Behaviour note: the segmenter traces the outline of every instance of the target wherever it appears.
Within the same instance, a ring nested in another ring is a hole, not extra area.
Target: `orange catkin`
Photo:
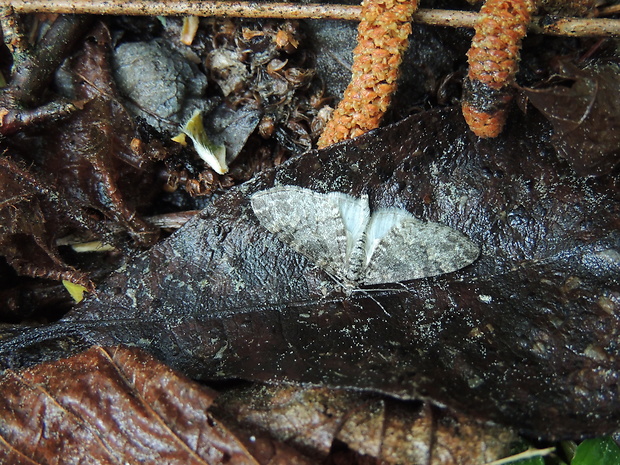
[[[318,147],[322,148],[337,142],[355,137],[377,127],[389,104],[391,94],[395,91],[398,74],[398,68],[402,60],[402,55],[406,48],[411,30],[411,18],[417,7],[417,0],[363,0],[361,21],[358,27],[358,43],[354,51],[354,59],[352,67],[352,77],[342,99],[333,114],[318,142]]]
[[[481,9],[481,18],[475,28],[475,35],[468,53],[469,71],[464,83],[462,110],[467,123],[472,131],[479,137],[490,138],[498,136],[502,130],[506,119],[508,105],[512,98],[511,88],[518,66],[521,42],[527,31],[527,26],[536,7],[536,0],[486,0]]]

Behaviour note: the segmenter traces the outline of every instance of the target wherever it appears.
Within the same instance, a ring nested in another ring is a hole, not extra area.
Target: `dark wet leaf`
[[[481,141],[470,135],[456,111],[425,113],[344,144],[305,154],[219,198],[184,228],[107,281],[94,296],[56,325],[20,332],[7,329],[0,346],[4,366],[18,366],[76,350],[94,342],[137,344],[194,378],[238,378],[275,381],[290,380],[384,392],[403,398],[427,397],[479,418],[491,419],[547,439],[614,432],[620,420],[620,401],[617,396],[620,272],[617,177],[578,178],[545,141],[549,132],[531,116],[525,121],[516,119],[500,139]],[[277,182],[326,191],[369,194],[372,208],[389,205],[404,208],[420,218],[440,222],[462,232],[482,248],[476,263],[456,273],[345,293],[330,277],[259,226],[249,206],[248,196]]]
[[[140,218],[135,211],[150,201],[160,188],[154,181],[153,163],[131,148],[137,140],[137,130],[126,111],[117,101],[108,63],[110,37],[106,28],[100,24],[89,36],[81,51],[70,62],[64,79],[73,83],[65,88],[72,100],[79,101],[80,110],[76,110],[67,120],[55,122],[56,126],[45,128],[46,134],[19,134],[3,140],[2,146],[6,151],[0,162],[2,166],[0,194],[0,252],[20,275],[76,282],[92,290],[92,284],[86,274],[67,263],[56,248],[56,241],[68,235],[96,237],[129,249],[118,232],[128,232],[139,246],[151,244],[158,236],[158,230]]]
[[[523,89],[524,93],[532,104],[550,121],[554,128],[553,144],[561,156],[565,158],[580,176],[608,174],[620,161],[620,97],[618,90],[620,83],[620,67],[616,64],[597,64],[581,69],[565,63],[559,75],[565,81],[557,85],[543,89]]]
[[[157,191],[153,182],[152,164],[149,160],[132,150],[132,140],[139,140],[137,130],[130,116],[118,100],[109,64],[110,34],[106,27],[100,23],[91,33],[80,54],[74,58],[69,73],[74,82],[74,97],[85,102],[82,110],[73,115],[58,133],[47,138],[46,153],[40,167],[52,172],[55,182],[81,209],[99,211],[104,217],[112,220],[129,233],[139,245],[151,245],[157,237],[159,231],[136,215],[136,208],[147,203]]]
[[[79,355],[18,372],[6,371],[0,378],[0,462],[14,464],[138,463],[193,464],[222,464],[309,463],[305,458],[286,447],[259,437],[263,447],[255,457],[240,440],[208,412],[216,393],[176,373],[143,352],[135,349],[95,347]]]
[[[78,212],[73,211],[52,187],[37,180],[29,170],[5,155],[0,160],[0,252],[11,266],[19,273],[27,276],[49,278],[59,280],[64,279],[78,283],[90,289],[92,285],[87,276],[65,263],[60,256],[54,240],[71,226],[78,227],[85,224],[84,219]]]

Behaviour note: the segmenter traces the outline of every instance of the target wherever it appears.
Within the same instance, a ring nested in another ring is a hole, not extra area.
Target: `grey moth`
[[[400,282],[439,275],[456,271],[474,262],[479,254],[479,247],[462,233],[439,223],[422,221],[405,210],[396,208],[381,208],[371,213],[367,196],[356,198],[343,193],[333,192],[325,194],[294,186],[279,186],[252,194],[251,206],[261,225],[274,234],[282,241],[339,280],[353,286]]]

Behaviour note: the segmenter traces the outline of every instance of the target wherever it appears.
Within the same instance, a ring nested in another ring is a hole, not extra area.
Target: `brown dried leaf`
[[[256,385],[249,388],[228,391],[219,398],[214,407],[214,411],[218,412],[222,417],[227,416],[249,429],[257,429],[267,431],[275,438],[316,457],[325,458],[329,452],[345,417],[353,409],[361,409],[368,403],[367,399],[352,391],[342,391],[319,388],[304,389],[294,386],[266,386]]]
[[[290,449],[260,436],[251,444],[260,460],[253,456],[242,442],[208,412],[215,396],[213,391],[199,385],[176,373],[143,352],[119,347],[113,348],[95,347],[78,355],[52,363],[46,363],[20,372],[6,371],[0,380],[0,463],[25,464],[131,463],[200,464],[308,463],[306,459]]]
[[[338,439],[360,453],[374,457],[388,464],[397,464],[464,465],[474,463],[486,463],[508,455],[511,442],[517,439],[515,431],[490,423],[482,423],[462,415],[435,407],[428,403],[423,404],[405,403],[390,399],[377,399],[348,417],[338,434]]]
[[[352,451],[359,457],[373,458],[387,464],[397,463],[441,465],[454,464],[485,463],[507,455],[510,442],[516,439],[515,431],[489,423],[484,424],[423,402],[403,402],[358,392],[320,388],[303,388],[292,386],[255,386],[229,391],[218,398],[213,410],[219,414],[243,425],[248,429],[268,431],[272,436],[319,459],[335,463]],[[340,443],[345,444],[351,451],[344,452],[333,446]]]

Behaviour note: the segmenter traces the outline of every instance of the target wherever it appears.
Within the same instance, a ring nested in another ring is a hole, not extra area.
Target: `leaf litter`
[[[169,362],[196,376],[204,366],[201,367],[201,360],[204,360],[205,355],[190,347],[197,339],[199,343],[204,342],[207,338],[207,334],[214,334],[210,329],[206,330],[202,336],[198,337],[194,335],[187,335],[188,341],[184,341],[178,337],[188,328],[195,330],[200,330],[201,325],[190,322],[194,316],[190,314],[190,319],[182,322],[176,330],[175,325],[165,324],[163,326],[158,322],[166,320],[160,320],[158,316],[153,320],[153,324],[147,321],[145,324],[139,325],[132,323],[128,326],[131,328],[126,331],[118,329],[112,329],[117,332],[111,339],[109,334],[102,336],[96,329],[98,323],[88,323],[80,328],[77,324],[78,329],[76,333],[79,337],[71,339],[62,335],[63,330],[59,332],[58,344],[57,348],[53,348],[54,344],[47,344],[50,352],[43,350],[37,355],[36,353],[37,349],[36,336],[33,340],[36,342],[28,348],[28,344],[12,346],[9,343],[8,347],[12,347],[16,349],[15,353],[10,354],[5,360],[6,364],[10,365],[16,360],[18,365],[27,359],[31,362],[41,360],[51,353],[54,358],[61,354],[66,354],[66,340],[71,347],[71,341],[81,341],[89,344],[99,339],[106,340],[110,339],[133,343],[138,339],[139,345],[143,345],[156,353]],[[488,257],[489,249],[495,248],[497,254],[499,266],[494,267],[487,261],[479,265],[476,272],[481,274],[481,278],[486,274],[491,277],[497,276],[497,270],[502,268],[502,264],[506,266],[505,270],[509,270],[511,265],[514,266],[514,259],[521,256],[523,260],[521,267],[517,267],[516,272],[527,274],[526,268],[533,263],[537,266],[538,258],[531,259],[536,256],[537,248],[544,249],[545,247],[541,246],[541,239],[545,237],[542,231],[537,233],[535,229],[537,223],[531,217],[531,213],[533,209],[532,205],[523,201],[526,195],[527,189],[523,189],[523,193],[514,187],[519,183],[514,183],[511,189],[500,190],[498,194],[504,198],[507,205],[513,208],[502,210],[498,208],[496,212],[500,218],[503,214],[507,220],[503,227],[501,222],[495,223],[491,222],[491,226],[489,230],[492,230],[496,236],[490,235],[486,236],[482,233],[479,233],[479,237],[483,237],[482,244],[484,242]],[[613,288],[605,287],[610,283],[608,278],[617,265],[617,260],[614,259],[613,253],[609,252],[612,248],[605,249],[603,245],[602,249],[593,249],[589,252],[582,255],[586,268],[593,276],[589,276],[584,280],[582,275],[578,271],[577,276],[566,276],[562,266],[558,266],[554,273],[558,274],[567,278],[562,282],[551,279],[547,283],[544,278],[542,281],[545,285],[552,285],[561,291],[559,299],[562,303],[568,301],[578,303],[570,304],[571,308],[579,313],[580,310],[590,308],[586,304],[591,301],[598,301],[598,307],[604,311],[613,309],[615,304]],[[464,375],[467,380],[466,386],[470,387],[475,387],[480,383],[484,384],[489,378],[492,380],[494,376],[486,376],[482,370],[478,373],[471,369],[472,360],[474,361],[473,366],[482,366],[482,358],[476,362],[475,358],[467,357],[467,351],[474,349],[475,354],[475,348],[471,342],[492,338],[498,327],[497,321],[503,321],[498,312],[493,309],[489,318],[480,318],[472,325],[472,319],[468,318],[464,318],[460,321],[457,317],[454,323],[464,323],[469,332],[465,338],[457,339],[457,341],[466,341],[464,348],[466,356],[459,359],[460,367],[453,368],[457,380]],[[144,309],[148,303],[161,302],[161,296],[154,298],[145,293],[136,292],[134,287],[130,284],[128,288],[124,281],[117,276],[112,278],[110,284],[104,284],[101,296],[96,299],[100,302],[106,295],[110,295],[108,289],[112,289],[114,285],[119,285],[119,289],[127,289],[129,292],[128,296],[132,297],[132,303],[124,303],[119,307],[116,297],[111,299],[115,302],[108,306],[111,311],[94,309],[91,304],[91,308],[84,313],[77,312],[77,322],[85,315],[89,319],[99,316],[101,316],[106,320],[112,320],[112,310],[117,310],[121,308],[125,311],[132,308],[137,304],[137,308]],[[530,355],[534,356],[535,361],[537,356],[544,358],[548,356],[546,352],[550,347],[554,347],[555,339],[559,335],[553,335],[549,339],[549,334],[545,334],[544,325],[542,325],[534,331],[528,330],[525,326],[521,326],[517,320],[513,320],[509,323],[503,323],[513,327],[514,331],[519,333],[518,337],[510,334],[506,346],[508,347],[510,343],[524,344],[525,352],[520,353],[528,353],[528,349],[532,349]],[[294,181],[301,185],[304,185],[309,187],[325,189],[327,186],[336,188],[341,191],[346,191],[358,189],[360,185],[355,183],[349,173],[345,173],[344,179],[340,179],[339,175],[343,173],[334,164],[322,159],[323,166],[329,170],[333,168],[334,172],[330,172],[326,179],[319,176],[314,184],[310,183],[307,177],[296,178],[291,174],[293,170],[283,170],[280,175],[284,181],[289,182]],[[580,345],[585,356],[590,357],[601,362],[599,366],[608,367],[609,347],[605,344],[609,336],[603,336],[601,341],[595,341],[595,338],[586,336],[575,328],[580,320],[576,318],[574,326],[569,319],[562,326],[563,329],[568,328],[569,333],[579,337]],[[435,189],[428,189],[433,194],[419,195],[423,201],[417,207],[412,208],[413,203],[407,201],[405,207],[423,216],[434,213],[422,205],[429,205],[436,206],[441,204],[449,199],[453,202],[454,196],[457,192],[450,192],[449,189],[454,189],[454,185],[447,183],[444,187],[439,182]],[[481,150],[482,156],[486,156],[493,161],[485,165],[480,172],[487,180],[495,178],[502,179],[510,170],[506,171],[506,159],[494,160],[490,156],[492,145],[486,147],[482,144],[475,145],[470,142],[463,143],[461,139],[456,138],[455,146],[461,144],[460,149],[471,150],[467,147],[475,146],[475,150]],[[226,358],[222,364],[207,369],[207,373],[222,373],[222,366],[225,378],[230,375],[226,373],[236,373],[231,376],[247,377],[251,379],[265,379],[265,375],[260,372],[262,364],[258,364],[256,369],[248,368],[248,366],[243,364],[240,365],[233,360],[226,361]],[[571,382],[581,383],[585,383],[587,393],[589,386],[595,387],[597,380],[591,379],[587,379],[589,371],[593,365],[587,362],[584,364],[577,362],[577,366],[581,367],[581,370],[572,369],[564,371],[560,370],[562,373],[559,378],[549,377],[547,379],[563,380],[568,376]],[[453,350],[460,344],[449,345],[445,351],[439,350],[434,345],[422,344],[410,352],[411,348],[399,349],[403,355],[410,357],[412,353],[423,351],[428,354],[432,354],[438,357],[439,363],[444,366],[448,366],[448,359],[446,354]],[[266,299],[263,301],[270,305],[274,302],[285,302],[289,298],[291,294],[286,292],[283,294],[280,292],[284,286],[293,288],[293,297],[300,294],[294,289],[299,283],[303,284],[304,280],[299,280],[293,276],[293,281],[289,278],[283,279],[281,283],[275,283],[273,288],[276,292],[276,296],[272,300]],[[554,190],[559,189],[575,189],[582,194],[586,192],[586,198],[588,198],[588,189],[593,189],[593,193],[594,197],[601,196],[602,188],[591,183],[586,185],[578,182],[567,187],[561,183],[557,183],[555,178],[551,184]],[[234,308],[244,301],[248,302],[246,293],[239,299],[235,299],[234,294],[227,294],[232,296],[230,303],[226,302],[222,305],[218,304],[215,306],[217,315],[232,315],[232,320],[228,330],[241,322],[234,317],[234,311],[231,313],[219,309]],[[224,295],[232,289],[240,289],[240,286],[248,286],[247,282],[233,275],[233,282],[217,283],[212,294],[216,297],[216,301],[220,300],[217,295]],[[383,202],[396,192],[395,187],[401,184],[401,190],[403,181],[405,175],[401,174],[400,180],[397,176],[389,176],[391,166],[389,158],[383,162],[388,166],[376,171],[383,174],[394,181],[391,185],[389,182]],[[281,360],[276,362],[274,366],[267,368],[266,378],[280,379],[280,373],[297,373],[300,371],[292,365],[289,367],[280,368],[276,365],[283,364]],[[205,298],[200,296],[196,297],[191,295],[181,293],[181,295],[172,299],[181,303],[184,299],[192,305],[198,305],[199,309],[211,308],[211,305],[205,305]],[[439,313],[435,312],[439,318],[439,323],[435,323],[435,327],[439,324],[450,323],[449,319],[454,317],[454,310],[466,308],[461,305],[451,307],[448,305]],[[326,288],[322,277],[317,278],[315,273],[309,273],[310,281],[314,280],[314,288],[312,282],[308,281],[308,288],[313,295],[317,289],[322,289],[317,293],[323,295]],[[539,431],[534,427],[535,434],[540,434],[554,436],[554,431],[563,431],[561,426],[557,424],[562,421],[561,415],[551,419],[552,426],[546,429]],[[327,338],[336,336],[335,343],[338,335],[355,335],[354,332],[364,326],[358,326],[357,321],[353,321],[355,323],[347,328],[344,324],[341,330],[327,333]],[[560,222],[560,229],[563,227],[570,229],[569,223],[574,220],[576,224],[583,224],[592,220],[577,220],[578,206],[572,209],[567,205],[565,212],[568,216],[569,221],[562,226]],[[491,292],[480,291],[472,297],[480,302],[492,303],[493,304],[498,301],[498,296]],[[299,266],[299,259],[294,257],[285,257],[282,265],[288,270],[295,270],[295,266]],[[239,335],[237,344],[245,339],[249,346],[255,348],[254,342],[258,342],[259,338],[253,339],[248,336],[252,333],[247,333],[242,329]],[[524,313],[519,311],[517,306],[517,315],[526,321],[533,316],[527,313],[534,308],[533,304],[530,308],[530,302],[526,299],[523,306],[528,310]],[[446,398],[439,395],[436,391],[432,393],[432,397],[443,399],[447,398],[453,400],[456,391],[463,388],[463,384],[457,382],[453,393],[448,393]],[[365,296],[366,302],[359,300],[365,305],[371,305],[387,308],[386,301],[380,299],[378,304],[372,303],[377,299]],[[350,361],[344,360],[333,365],[329,364],[334,362],[332,361],[326,364],[327,370],[335,370],[335,374],[342,372],[342,362],[349,363]],[[223,348],[227,344],[221,345],[220,343],[226,339],[226,338],[215,341],[214,353],[229,356]],[[491,408],[482,408],[478,415],[483,418],[488,418],[489,414],[493,418],[497,417],[497,412],[493,413],[493,407]],[[536,302],[536,305],[543,306],[547,305],[545,298],[546,293],[539,296],[530,296],[532,303]],[[433,329],[433,320],[430,314],[427,320],[422,319],[417,321],[423,326],[425,325],[430,330],[436,332],[437,328]],[[525,184],[519,187],[522,189],[529,181],[531,186],[533,182],[544,182],[548,180],[540,181],[545,178],[542,176],[538,179],[532,176],[528,179],[523,180]],[[551,305],[552,309],[549,321],[557,323],[558,319],[557,308]],[[433,169],[446,170],[451,170],[441,165],[446,162],[439,157],[439,162],[430,167]],[[491,341],[486,345],[482,343],[482,347],[485,351],[492,350],[497,350],[497,346]],[[512,397],[508,396],[512,399],[517,398],[522,398],[523,391],[517,386]],[[303,379],[310,374],[310,379],[321,379],[321,376],[312,375],[312,370],[306,370],[302,376]],[[405,302],[406,308],[422,308],[419,302]],[[427,150],[436,151],[437,148],[428,149],[434,145],[430,143],[425,149],[422,143],[414,152]],[[382,339],[380,330],[377,339],[373,344],[383,350],[379,341],[384,342],[390,339]],[[304,319],[308,308],[300,308],[293,310]],[[523,240],[512,243],[504,236],[518,237],[519,234],[522,235]],[[267,313],[267,324],[273,324],[278,322],[279,318],[273,318]],[[291,347],[290,336],[286,336],[282,342],[284,347]],[[548,382],[554,381],[545,381],[545,376],[534,378],[541,384],[549,386]],[[603,331],[608,328],[609,322],[603,312],[602,316],[603,320]],[[441,335],[444,339],[454,335],[457,331],[446,331]],[[235,253],[230,254],[233,250],[232,248],[223,255],[239,259],[239,255]],[[194,355],[198,357],[198,363],[189,362],[187,354],[191,354],[190,357]],[[381,136],[388,140],[394,137],[395,132],[388,132]],[[162,336],[162,340],[158,342],[153,340],[153,331]],[[609,183],[613,186],[615,181],[609,177],[601,181],[601,184]],[[222,210],[215,210],[216,219],[219,216],[224,219],[226,218]],[[531,347],[527,347],[526,341],[534,334],[534,342]],[[440,379],[446,373],[439,370],[439,374],[435,373],[432,379]],[[183,246],[183,251],[192,252],[191,242]],[[594,289],[597,285],[602,287],[603,292],[598,293],[589,291]],[[168,310],[173,307],[168,305],[170,300],[163,299],[164,303],[164,308]],[[163,266],[162,271],[169,269],[173,272],[174,267],[171,264]],[[584,333],[587,328],[591,328],[590,324],[590,320],[586,320],[584,324]],[[439,121],[450,120],[450,116],[438,116]],[[76,320],[76,316],[67,318],[70,326]],[[314,360],[311,354],[309,365],[317,365],[317,360]],[[269,355],[259,350],[258,355],[259,359]],[[273,353],[278,361],[278,357],[282,358],[282,353],[278,354],[277,348]],[[566,429],[570,431],[576,425],[570,423],[566,425]],[[249,302],[256,303],[260,303],[260,298],[251,298]],[[373,322],[375,317],[371,311],[366,316],[370,317],[370,321]],[[510,283],[519,282],[519,280],[511,281],[507,279],[506,288],[510,287]],[[174,354],[175,347],[182,347],[181,353]],[[428,296],[433,294],[420,285],[420,289],[422,289]],[[469,394],[464,397],[462,404],[469,402]],[[563,360],[559,357],[568,367],[572,359]],[[391,388],[387,388],[388,392],[401,392],[397,387],[395,391]],[[474,405],[479,405],[478,399],[474,393]],[[362,330],[356,337],[366,338]],[[441,299],[437,300],[438,295],[434,295],[435,302],[444,302]],[[521,282],[526,282],[530,277],[524,276]],[[599,197],[599,202],[605,203],[605,198]],[[135,318],[129,311],[129,321]],[[100,324],[106,327],[110,324],[103,321]],[[358,196],[364,192],[351,192],[351,193]],[[284,321],[285,325],[290,325],[291,322],[286,319]],[[557,236],[553,236],[555,241],[562,242]],[[539,278],[546,273],[540,273],[537,275],[533,274]],[[215,278],[206,276],[207,282]],[[173,332],[172,338],[168,334],[171,328]],[[330,384],[329,380],[329,376],[325,376],[327,384]],[[465,202],[460,208],[468,208]],[[383,351],[380,356],[385,356],[388,352]],[[258,269],[259,276],[265,272]],[[250,321],[255,325],[256,323],[251,316]],[[291,264],[296,265],[286,268],[286,264]],[[387,205],[392,206],[391,201],[387,200]],[[215,234],[210,237],[217,239],[218,235]],[[602,333],[593,331],[594,336]],[[543,203],[542,209],[549,208]],[[242,352],[241,348],[235,348],[236,351]],[[422,371],[429,370],[423,365]],[[415,171],[417,169],[414,164],[414,177],[416,176]],[[189,234],[199,234],[195,230]],[[228,270],[236,270],[235,265]],[[468,293],[464,298],[466,300],[470,297]],[[288,329],[295,328],[294,324],[293,326],[287,326]],[[81,344],[75,344],[74,348],[78,348]],[[600,429],[605,430],[605,422]],[[222,266],[220,271],[224,271],[226,267]],[[147,297],[145,301],[139,300],[143,297]],[[263,328],[264,326],[253,326],[255,328]],[[615,411],[612,408],[611,413],[613,417]],[[165,246],[166,253],[171,252]],[[135,334],[129,334],[133,328]],[[576,262],[569,262],[572,267]],[[354,306],[361,305],[354,301]],[[574,389],[571,384],[567,389]],[[546,137],[543,130],[542,139]],[[301,292],[302,296],[307,294],[307,292]],[[202,318],[200,311],[197,317]],[[370,383],[371,387],[374,383],[371,379]],[[316,328],[321,326],[313,326],[316,333]],[[345,302],[348,307],[351,302]],[[218,219],[215,223],[222,223]],[[557,229],[550,228],[557,233]],[[391,304],[389,310],[393,312]],[[376,359],[368,361],[374,363]],[[607,399],[603,399],[603,403],[607,402]],[[460,406],[458,400],[455,405]],[[364,164],[358,165],[366,168]],[[52,329],[48,334],[54,333]],[[378,389],[384,391],[385,387]],[[550,172],[545,172],[548,177]],[[140,270],[140,265],[135,269]],[[330,346],[329,341],[327,341],[327,346]],[[482,278],[479,282],[485,282]],[[610,333],[613,335],[613,327]],[[232,342],[236,342],[234,336]],[[528,424],[527,418],[524,424]],[[506,275],[500,273],[501,277]],[[276,377],[272,378],[274,372]],[[505,248],[500,247],[501,243]],[[325,322],[318,322],[325,325]],[[336,181],[336,186],[332,183]],[[609,211],[614,211],[612,207]],[[531,282],[536,282],[534,278]],[[261,313],[257,313],[257,318]],[[565,319],[567,315],[562,315]],[[550,359],[549,363],[554,363]],[[603,380],[604,387],[606,381]],[[561,393],[563,389],[558,389]],[[432,115],[431,119],[436,117]],[[530,144],[527,141],[525,145]],[[275,279],[269,282],[277,281]],[[587,287],[592,284],[591,288]],[[29,351],[30,355],[26,356]],[[179,278],[179,282],[183,281]],[[115,317],[119,317],[117,313]],[[338,344],[342,344],[341,340]],[[339,379],[337,375],[335,379]],[[527,388],[524,392],[528,392]],[[595,418],[597,414],[594,412]],[[379,175],[380,180],[382,175]],[[505,228],[508,224],[508,229]],[[304,266],[308,265],[301,263]],[[278,275],[279,279],[282,276]],[[148,278],[153,280],[153,277]],[[317,288],[316,284],[320,285]],[[378,308],[373,309],[378,311]],[[249,353],[245,356],[250,356]],[[210,374],[205,377],[210,377]],[[552,391],[554,386],[551,386]],[[525,143],[519,142],[523,145]],[[538,297],[537,299],[531,297]],[[583,287],[584,283],[586,287]]]
[[[167,464],[272,464],[276,463],[299,464],[323,463],[328,457],[336,463],[346,457],[344,449],[331,452],[333,442],[349,446],[349,464],[355,457],[352,452],[387,463],[453,463],[452,456],[466,456],[480,463],[507,453],[508,444],[516,438],[515,433],[494,425],[481,425],[428,406],[401,405],[396,401],[353,392],[285,387],[254,387],[228,390],[224,396],[175,372],[140,350],[118,347],[94,347],[78,355],[17,372],[6,371],[0,380],[0,414],[0,461],[13,464],[32,463],[125,463],[163,461]]]
[[[552,438],[610,432],[620,414],[614,394],[614,343],[618,329],[613,317],[614,296],[618,288],[617,217],[608,213],[615,203],[605,178],[580,179],[569,175],[571,169],[555,157],[539,157],[546,145],[542,126],[531,118],[509,127],[507,139],[481,143],[469,137],[455,111],[423,113],[376,133],[326,150],[309,152],[221,197],[179,232],[141,256],[98,288],[98,293],[54,325],[4,338],[0,347],[5,367],[28,364],[34,351],[41,359],[66,355],[67,349],[51,343],[72,335],[75,350],[86,344],[137,344],[194,379],[232,378],[274,382],[295,381],[384,392],[406,399],[426,397],[473,416],[514,426],[536,437]],[[264,231],[251,211],[249,196],[277,183],[362,195],[360,189],[368,190],[371,206],[403,208],[422,219],[440,222],[461,231],[482,247],[480,258],[462,271],[344,294],[325,272]],[[391,157],[382,156],[389,140]],[[547,395],[537,395],[543,385]]]

